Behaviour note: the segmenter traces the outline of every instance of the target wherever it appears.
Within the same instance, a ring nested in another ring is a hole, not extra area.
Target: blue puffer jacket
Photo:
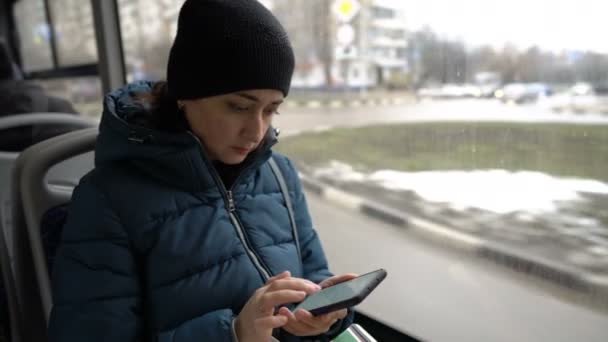
[[[231,322],[255,290],[263,285],[269,276],[289,269],[294,276],[306,278],[318,283],[331,275],[318,237],[312,226],[305,199],[295,170],[287,158],[275,153],[274,158],[281,169],[288,185],[298,227],[302,261],[298,259],[287,210],[278,184],[267,161],[273,153],[270,148],[277,141],[272,131],[241,173],[231,189],[226,190],[198,140],[190,133],[168,133],[132,123],[141,119],[146,107],[132,99],[132,93],[151,91],[151,83],[138,82],[117,90],[106,97],[95,156],[96,168],[83,178],[74,193],[69,215],[55,263],[52,278],[54,302],[49,329],[50,340],[59,342],[82,341],[232,341]],[[346,328],[352,321],[352,311],[347,318],[339,322],[326,335],[317,337],[324,341]],[[228,208],[229,192],[233,198],[238,225],[231,221]],[[298,341],[303,340],[282,332],[281,341]]]

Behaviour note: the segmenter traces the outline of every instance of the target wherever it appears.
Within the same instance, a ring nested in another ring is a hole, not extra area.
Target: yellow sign
[[[335,0],[332,7],[332,11],[340,21],[344,22],[348,22],[354,18],[360,9],[360,3],[356,0]]]
[[[339,6],[339,12],[343,15],[347,15],[353,12],[353,7],[354,9],[352,2],[348,1],[342,1]]]

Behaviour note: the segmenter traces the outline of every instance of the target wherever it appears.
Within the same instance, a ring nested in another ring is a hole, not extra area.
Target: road
[[[582,124],[608,124],[608,115],[592,114],[556,114],[538,105],[525,105],[521,106],[507,105],[495,100],[466,99],[459,100],[430,101],[392,106],[337,108],[280,108],[281,115],[275,118],[274,124],[286,134],[290,134],[310,130],[320,130],[332,127],[362,126],[374,123],[417,122],[424,121],[500,121],[523,122],[560,122]]]
[[[608,314],[565,300],[562,292],[548,291],[546,287],[504,268],[426,243],[400,229],[335,206],[309,194],[309,204],[333,271],[337,273],[350,272],[363,273],[381,267],[388,269],[389,277],[360,307],[363,312],[400,330],[429,341],[608,341]],[[397,106],[324,109],[284,108],[274,123],[287,135],[310,130],[323,130],[331,127],[362,126],[374,123],[385,123],[454,120],[532,122],[566,122],[576,124],[608,124],[608,116],[594,115],[555,114],[538,106],[509,106],[490,100],[456,100],[427,102]]]
[[[389,276],[359,307],[363,312],[400,330],[427,341],[570,341],[608,342],[608,315],[565,301],[500,267],[425,243],[417,238],[408,235],[406,231],[363,216],[357,213],[331,205],[312,194],[308,194],[309,206],[332,269],[336,273],[354,272],[364,273],[380,267],[387,269]]]

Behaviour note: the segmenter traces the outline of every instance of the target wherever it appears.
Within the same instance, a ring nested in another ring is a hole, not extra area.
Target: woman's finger
[[[302,291],[290,290],[279,290],[277,291],[267,291],[259,297],[259,306],[261,311],[266,312],[277,307],[287,304],[301,302],[306,296],[306,292]]]
[[[286,330],[290,333],[297,336],[302,336],[310,332],[310,328],[298,321],[294,314],[286,307],[281,307],[276,314],[285,316],[288,318],[288,322],[282,328]]]
[[[294,312],[294,314],[297,319],[308,320],[313,319],[314,317],[310,312],[304,309],[299,309]]]
[[[312,336],[321,334],[327,331],[319,328],[314,328],[301,323],[297,321],[293,322],[289,322],[281,328],[285,330],[291,334],[297,336]]]
[[[255,328],[261,331],[270,329],[274,329],[282,327],[288,322],[288,318],[284,316],[280,315],[272,315],[256,319],[254,322]]]
[[[277,312],[277,314],[283,315],[287,317],[290,321],[293,320],[297,320],[294,314],[288,308],[283,306],[284,307],[279,308],[279,309]]]
[[[304,310],[298,310],[295,315],[299,322],[323,331],[327,331],[330,327],[338,321],[340,314],[339,312],[334,312],[323,315],[318,316],[314,316],[308,312]]]
[[[357,277],[358,277],[358,275],[354,273],[347,273],[345,274],[339,275],[331,277],[322,281],[319,285],[323,288],[335,285],[339,283],[353,279]]]
[[[287,324],[284,327],[284,329],[289,329],[290,332],[294,333],[299,336],[311,336],[320,334],[326,331],[323,326],[318,326],[309,324],[306,322],[296,319],[292,320],[289,320]]]
[[[327,325],[327,324],[321,316],[314,317],[310,312],[300,309],[295,312],[295,315],[298,321],[312,328],[317,329],[321,329]]]
[[[275,281],[275,280],[287,278],[291,277],[291,275],[290,271],[286,270],[288,271],[284,271],[272,277],[267,280],[266,285],[267,285]]]
[[[309,281],[299,278],[289,278],[285,279],[278,279],[267,285],[266,286],[268,291],[273,291],[286,289],[302,291],[306,292],[307,294],[311,294],[319,291],[321,288],[320,286]]]
[[[341,309],[343,310],[336,311],[336,316],[334,316],[338,319],[344,319],[348,314],[348,310],[346,309]]]
[[[338,320],[337,316],[333,313],[315,317],[314,320],[315,320],[317,325],[328,329],[330,327]]]
[[[318,316],[314,316],[315,319],[322,319],[326,321],[341,319],[347,316],[347,309],[340,309],[342,310],[335,311],[325,314]]]
[[[302,323],[295,319],[291,320],[287,320],[289,321],[282,327],[286,330],[292,334],[298,336],[308,336],[315,335],[318,329],[314,328]]]

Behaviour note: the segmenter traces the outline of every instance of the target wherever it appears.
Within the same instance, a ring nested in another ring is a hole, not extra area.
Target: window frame
[[[79,64],[67,66],[60,66],[58,58],[58,47],[56,37],[56,27],[51,12],[50,0],[40,0],[43,4],[45,21],[49,28],[50,32],[49,42],[52,68],[33,71],[23,71],[23,79],[30,80],[36,79],[43,80],[61,78],[67,78],[97,76],[101,77],[103,90],[111,89],[121,82],[126,80],[124,58],[119,28],[117,34],[119,39],[116,43],[108,42],[112,40],[112,34],[107,34],[108,28],[117,23],[120,29],[120,19],[116,0],[89,0],[92,7],[93,23],[98,54],[96,63]],[[23,61],[20,49],[16,44],[17,64],[23,69]],[[111,63],[107,62],[108,54],[113,58],[118,58],[121,63]],[[19,19],[11,7],[11,14],[15,24]],[[21,39],[15,29],[16,40]]]

